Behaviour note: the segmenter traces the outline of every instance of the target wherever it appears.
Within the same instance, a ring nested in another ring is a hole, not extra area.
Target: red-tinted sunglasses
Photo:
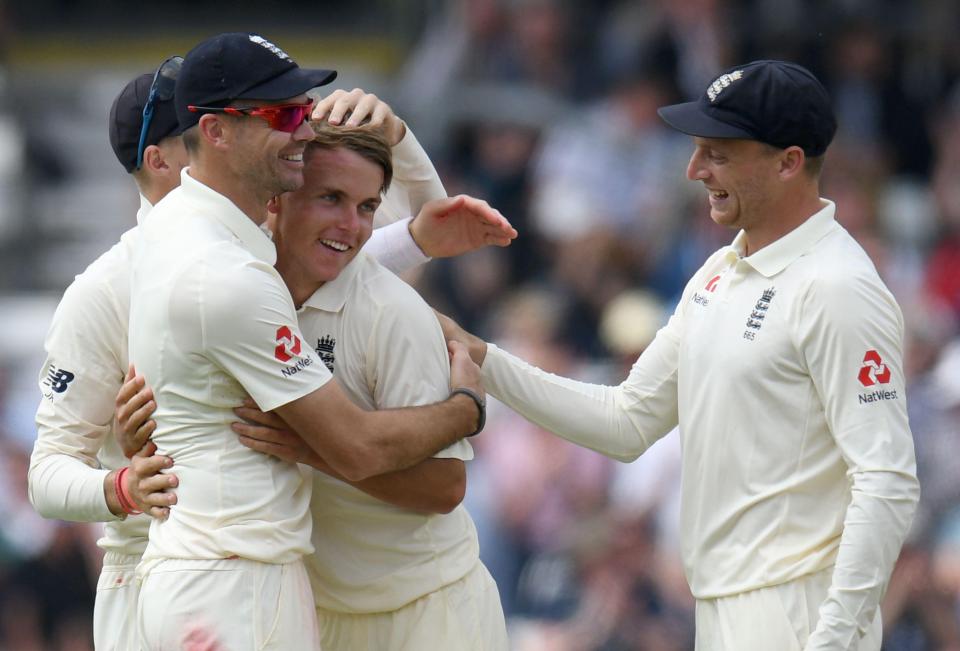
[[[192,112],[209,112],[224,113],[239,116],[251,116],[265,119],[272,129],[292,134],[310,115],[313,100],[309,99],[306,103],[273,105],[260,107],[241,108],[227,107],[213,107],[189,105],[188,110]]]

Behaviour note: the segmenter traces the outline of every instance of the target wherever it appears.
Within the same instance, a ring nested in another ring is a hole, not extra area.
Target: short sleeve
[[[270,265],[258,260],[250,260],[238,265],[234,264],[216,268],[206,263],[198,264],[191,273],[182,274],[172,295],[171,324],[186,324],[182,333],[189,337],[199,337],[199,348],[207,358],[236,380],[265,412],[293,401],[322,387],[332,376],[316,356],[300,332],[292,300],[279,274]],[[231,269],[229,274],[220,269]]]

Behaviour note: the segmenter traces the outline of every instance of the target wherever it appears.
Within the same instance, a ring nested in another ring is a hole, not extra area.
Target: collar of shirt
[[[180,188],[182,195],[203,214],[213,217],[225,226],[239,239],[243,246],[261,260],[272,266],[276,263],[276,251],[275,246],[267,233],[236,206],[230,199],[191,177],[188,168],[184,168],[181,173],[181,184]]]
[[[140,206],[136,216],[136,221],[138,226],[142,225],[146,217],[153,207],[153,205],[144,195],[140,194]]]
[[[327,282],[313,293],[303,304],[303,308],[308,308],[330,312],[340,312],[350,296],[354,280],[359,273],[364,263],[362,259],[365,254],[360,252],[340,273],[334,280]]]
[[[814,214],[799,226],[782,237],[753,254],[742,259],[758,272],[768,278],[776,275],[805,253],[813,248],[821,239],[838,226],[835,221],[835,203],[829,200],[821,199],[825,204],[821,210]],[[742,230],[734,239],[728,250],[727,258],[740,258],[745,248],[745,234]]]

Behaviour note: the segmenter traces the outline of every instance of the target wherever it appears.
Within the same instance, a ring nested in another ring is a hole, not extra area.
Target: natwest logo
[[[293,334],[288,326],[283,326],[277,329],[276,337],[277,345],[275,349],[275,357],[282,362],[288,362],[295,356],[299,356],[301,349],[301,343],[300,338]]]
[[[858,374],[858,379],[863,386],[868,387],[878,384],[887,384],[891,378],[891,370],[883,363],[879,353],[875,350],[868,350],[863,359],[863,365]]]
[[[708,281],[705,287],[705,290],[711,292],[715,292],[718,283],[721,278],[721,275],[716,275]]]

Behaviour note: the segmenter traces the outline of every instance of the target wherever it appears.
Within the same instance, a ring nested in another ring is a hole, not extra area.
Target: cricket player
[[[907,418],[902,357],[903,319],[899,308],[865,252],[835,219],[836,205],[819,195],[819,176],[836,124],[827,92],[809,71],[793,63],[757,60],[725,71],[695,101],[659,109],[669,125],[693,137],[694,150],[687,168],[687,179],[704,183],[713,221],[739,231],[731,244],[714,253],[688,283],[675,312],[618,387],[599,386],[550,375],[444,321],[445,334],[468,345],[490,393],[532,421],[566,439],[624,461],[632,460],[679,423],[682,446],[682,558],[696,604],[696,648],[700,651],[879,651],[881,644],[880,601],[920,496],[912,438]]]
[[[305,558],[314,593],[322,649],[329,651],[414,651],[433,648],[455,651],[507,651],[506,628],[496,585],[479,559],[477,534],[472,519],[460,503],[466,488],[465,462],[473,458],[472,446],[464,439],[408,469],[352,483],[333,470],[299,440],[277,438],[277,430],[238,424],[235,428],[250,447],[314,465],[326,472],[314,472],[312,500],[314,553]],[[362,252],[382,192],[389,186],[392,168],[388,143],[375,132],[342,129],[315,122],[316,136],[304,153],[304,186],[274,201],[279,270],[297,304],[299,328],[352,400],[369,410],[433,403],[446,397],[449,385],[449,364],[444,338],[432,310],[412,288]],[[270,426],[269,414],[240,409],[241,416]]]
[[[150,491],[168,486],[175,478],[154,474],[170,460],[166,457],[136,456],[130,461],[121,453],[113,432],[114,401],[127,369],[127,331],[130,265],[140,226],[153,205],[177,185],[188,158],[179,134],[173,102],[173,84],[182,59],[174,56],[153,73],[137,76],[117,95],[110,112],[110,139],[115,155],[141,189],[137,226],[123,235],[121,241],[80,274],[64,295],[51,324],[45,344],[48,356],[38,379],[42,396],[37,415],[38,436],[31,461],[28,492],[35,508],[45,517],[69,520],[106,522],[104,535],[97,544],[106,551],[95,602],[94,638],[96,649],[132,649],[137,593],[133,574],[145,546],[150,519],[135,512],[144,509],[160,515],[169,507],[166,498],[151,503]],[[412,132],[376,97],[356,90],[335,92],[320,101],[314,114],[337,123],[349,118],[384,127],[395,138],[393,152],[397,161],[394,188],[377,214],[377,221],[387,223],[418,210],[425,200],[445,196],[441,182]],[[425,261],[428,255],[449,256],[489,243],[503,244],[514,234],[508,224],[446,219],[430,220],[421,215],[412,222],[407,218],[376,230],[369,243],[377,255],[399,272]],[[134,503],[125,510],[118,497],[119,478]],[[145,493],[139,492],[140,476],[144,478]]]
[[[353,404],[301,334],[290,295],[273,266],[277,252],[263,229],[263,208],[272,197],[303,186],[303,150],[314,134],[305,121],[313,107],[305,91],[332,81],[333,71],[301,69],[282,48],[254,33],[228,33],[205,40],[188,52],[177,78],[174,103],[191,164],[181,174],[181,186],[168,194],[154,209],[142,232],[132,271],[129,343],[131,360],[151,381],[157,400],[155,442],[160,452],[175,459],[180,483],[177,506],[166,520],[153,520],[138,575],[142,579],[138,607],[138,636],[144,649],[169,649],[198,634],[225,648],[316,649],[318,644],[311,589],[301,557],[311,552],[310,486],[296,464],[261,455],[241,445],[229,426],[233,407],[248,394],[265,410],[276,410],[332,468],[352,481],[412,466],[480,428],[484,409],[478,369],[458,344],[451,345],[451,395],[445,401],[417,408],[367,412]],[[429,212],[494,212],[476,199],[433,201],[423,209]]]

